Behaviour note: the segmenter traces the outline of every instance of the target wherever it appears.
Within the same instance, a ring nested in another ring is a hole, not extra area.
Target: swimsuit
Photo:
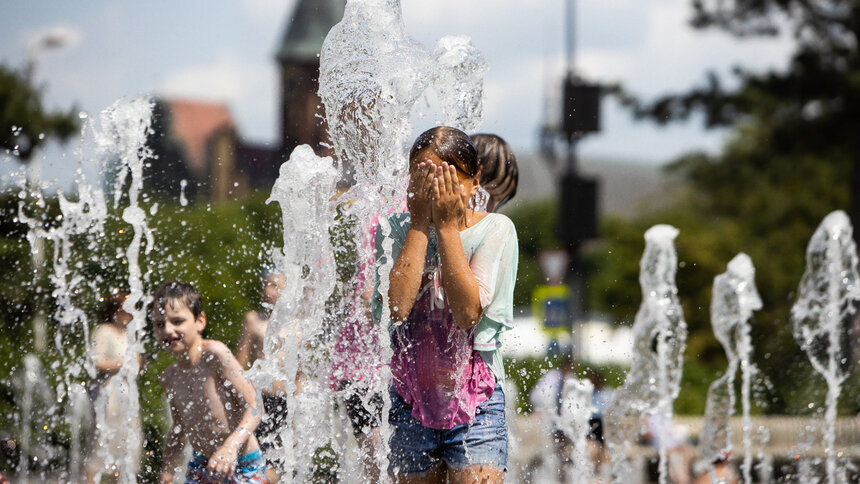
[[[266,484],[265,471],[266,467],[259,449],[239,457],[236,462],[236,470],[231,478],[224,480],[220,480],[214,476],[210,476],[207,471],[208,459],[201,453],[194,451],[192,459],[188,464],[185,484],[222,484],[227,483],[231,484],[252,483]]]

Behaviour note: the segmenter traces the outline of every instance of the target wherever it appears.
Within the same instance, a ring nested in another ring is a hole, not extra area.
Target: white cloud
[[[287,17],[288,13],[292,11],[296,3],[296,0],[242,0],[242,8],[249,21],[265,25],[275,25],[282,29],[282,24]]]

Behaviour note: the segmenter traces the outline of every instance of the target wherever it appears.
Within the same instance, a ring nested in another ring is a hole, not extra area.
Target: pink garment
[[[436,429],[448,429],[468,423],[474,419],[477,406],[491,397],[495,386],[495,377],[478,352],[473,349],[473,330],[465,331],[457,326],[440,284],[434,284],[434,277],[423,286],[409,317],[404,323],[393,329],[392,340],[394,351],[392,366],[395,390],[412,408],[412,414],[423,426]]]
[[[331,386],[333,390],[341,390],[350,385],[358,385],[366,388],[375,384],[381,368],[378,334],[379,329],[369,313],[370,302],[363,300],[362,296],[366,289],[373,286],[372,279],[369,286],[365,275],[369,267],[373,267],[374,258],[371,254],[371,259],[363,264],[360,268],[350,314],[342,326],[335,344],[332,360]],[[378,217],[373,217],[368,235],[363,241],[363,246],[372,252],[375,234],[379,224]]]

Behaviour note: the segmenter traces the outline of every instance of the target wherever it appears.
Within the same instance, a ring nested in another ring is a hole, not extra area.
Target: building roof
[[[285,32],[277,53],[277,60],[284,61],[318,62],[318,57],[325,37],[330,29],[343,18],[346,0],[299,0],[288,18]]]
[[[170,111],[172,131],[178,140],[184,145],[188,159],[184,160],[193,174],[200,176],[207,173],[206,158],[207,143],[212,135],[224,129],[235,130],[235,126],[228,108],[225,104],[213,102],[184,100],[167,100]]]

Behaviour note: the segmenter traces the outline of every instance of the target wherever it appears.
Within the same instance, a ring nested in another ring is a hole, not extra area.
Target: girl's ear
[[[206,318],[205,312],[201,312],[197,319],[195,321],[198,333],[202,334],[202,333],[206,326],[207,321]]]
[[[473,182],[470,190],[468,194],[469,199],[470,198],[474,197],[478,190],[479,186],[478,182],[478,178],[476,178]]]
[[[482,167],[479,167],[478,171],[472,179],[472,186],[470,192],[468,194],[469,198],[473,197],[477,192],[480,182],[482,171]]]

